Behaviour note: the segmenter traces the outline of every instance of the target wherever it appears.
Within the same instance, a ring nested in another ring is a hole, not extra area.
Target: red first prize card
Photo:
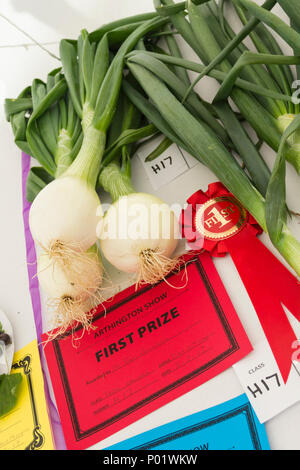
[[[252,347],[227,294],[209,255],[202,254],[188,257],[180,272],[168,276],[167,282],[163,281],[153,286],[145,286],[137,290],[133,286],[118,294],[97,309],[93,321],[96,329],[83,335],[75,348],[70,330],[63,338],[58,337],[46,345],[45,352],[68,449],[84,449],[100,441],[212,378],[234,364],[251,351]],[[80,326],[74,334],[81,336]]]

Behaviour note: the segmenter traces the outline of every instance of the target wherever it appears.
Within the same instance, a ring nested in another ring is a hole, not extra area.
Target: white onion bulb
[[[48,252],[43,252],[38,256],[37,273],[40,285],[48,297],[48,305],[55,307],[55,319],[54,326],[60,326],[64,330],[76,322],[80,323],[87,327],[89,324],[91,316],[89,311],[103,300],[100,292],[103,276],[103,265],[96,246],[95,245],[83,255],[70,257],[65,265],[61,260],[51,258]]]
[[[33,202],[30,211],[29,220],[31,232],[34,239],[43,249],[48,250],[52,248],[55,243],[61,246],[68,246],[79,251],[85,251],[95,243],[97,238],[96,232],[97,222],[99,222],[99,216],[100,200],[95,190],[82,179],[72,176],[63,176],[49,183],[37,196]]]
[[[59,261],[51,259],[48,253],[43,252],[38,256],[37,270],[39,282],[41,286],[50,298],[54,298],[71,297],[75,299],[81,298],[85,299],[95,292],[101,286],[103,275],[103,266],[101,260],[96,253],[86,253],[85,257],[81,256],[70,261],[68,266],[64,267]]]

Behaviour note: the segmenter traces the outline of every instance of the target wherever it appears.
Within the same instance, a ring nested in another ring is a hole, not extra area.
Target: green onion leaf
[[[265,227],[263,198],[255,189],[250,182],[250,180],[239,166],[233,156],[229,153],[221,142],[212,131],[201,125],[186,109],[175,97],[168,89],[166,85],[153,74],[142,66],[129,62],[128,63],[130,69],[149,96],[163,117],[182,141],[192,148],[194,156],[205,163],[227,187],[242,203],[250,212],[254,212],[259,223]]]
[[[264,160],[243,127],[227,103],[219,103],[214,106],[218,114],[232,140],[250,175],[253,183],[262,195],[265,196],[270,178],[270,171]]]
[[[300,4],[298,0],[277,0],[277,1],[282,8],[287,14],[294,23],[300,30]]]
[[[60,43],[60,55],[63,66],[63,70],[68,86],[72,99],[74,107],[79,117],[82,119],[82,104],[81,99],[79,77],[79,73],[77,59],[77,46],[72,43],[68,40],[63,39]]]
[[[93,124],[96,129],[106,132],[111,122],[115,112],[122,81],[125,56],[137,43],[144,35],[164,25],[168,20],[157,18],[155,18],[144,23],[139,27],[127,38],[119,49],[112,62],[104,79],[98,98]]]
[[[15,374],[8,375],[4,374],[0,375],[0,419],[4,415],[11,411],[16,405],[19,391],[20,385],[22,381],[22,373],[13,373]]]
[[[170,147],[173,143],[169,138],[165,137],[164,137],[156,148],[145,158],[145,162],[149,162],[154,160],[157,158]]]
[[[148,119],[148,120],[154,124],[156,128],[160,130],[164,135],[188,152],[188,153],[193,154],[193,151],[189,145],[181,140],[176,133],[172,129],[160,113],[150,101],[139,91],[137,86],[134,86],[128,79],[123,81],[123,89],[126,94],[129,98],[134,104]]]
[[[240,32],[234,36],[234,37],[220,53],[212,59],[208,65],[204,69],[193,83],[187,93],[188,94],[191,89],[194,88],[197,83],[206,75],[212,70],[220,64],[223,60],[227,58],[230,53],[244,40],[255,27],[259,24],[259,20],[255,18],[251,18],[248,23],[244,26]],[[276,4],[276,0],[266,0],[261,8],[270,9]]]
[[[285,147],[288,140],[300,127],[300,115],[297,115],[292,122],[283,133],[276,159],[268,187],[266,198],[266,221],[268,232],[273,243],[278,244],[282,235],[282,231],[287,219],[286,194],[286,172],[285,151]]]
[[[234,86],[236,81],[240,74],[243,68],[249,65],[256,64],[286,64],[291,65],[300,64],[300,57],[278,55],[255,53],[245,51],[228,74],[226,79],[223,82],[219,90],[214,99],[214,102],[220,101],[228,98]]]

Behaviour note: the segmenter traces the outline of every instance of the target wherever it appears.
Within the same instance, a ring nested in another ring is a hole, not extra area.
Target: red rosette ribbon
[[[187,201],[188,205],[181,213],[181,222],[182,234],[187,240],[191,249],[196,250],[204,250],[217,257],[224,256],[229,252],[255,309],[284,381],[286,383],[288,379],[292,364],[292,348],[299,344],[297,339],[284,310],[282,304],[300,321],[300,285],[297,279],[268,249],[256,236],[263,232],[253,217],[225,187],[221,182],[210,184],[206,193],[200,190],[193,194]]]

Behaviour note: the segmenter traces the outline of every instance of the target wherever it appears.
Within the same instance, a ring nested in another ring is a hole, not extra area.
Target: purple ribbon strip
[[[36,275],[37,262],[35,246],[29,227],[29,212],[31,205],[26,198],[26,183],[30,167],[31,157],[23,152],[22,154],[22,184],[23,206],[23,217],[26,248],[26,254],[30,293],[37,335],[38,345],[44,379],[45,396],[48,404],[48,408],[51,422],[55,446],[56,450],[65,450],[66,446],[58,413],[50,395],[46,374],[45,375],[43,349],[41,341],[41,336],[43,332],[42,321],[41,304],[38,279]]]

